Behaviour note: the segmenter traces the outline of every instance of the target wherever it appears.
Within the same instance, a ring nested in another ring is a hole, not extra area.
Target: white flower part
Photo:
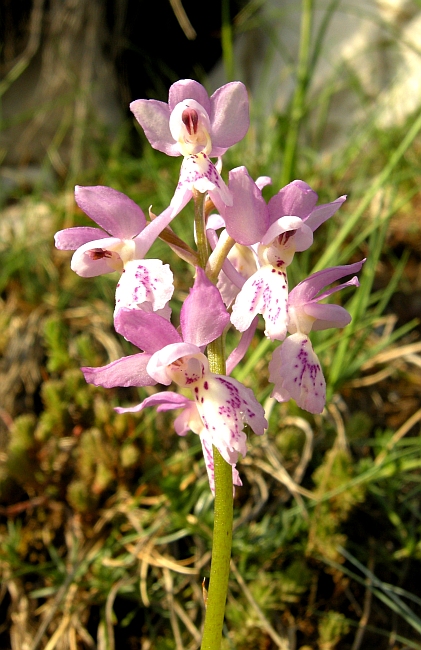
[[[232,310],[231,321],[235,328],[241,332],[247,330],[256,314],[262,314],[265,321],[265,335],[272,340],[283,340],[287,332],[287,322],[288,282],[285,268],[276,269],[269,265],[264,265],[255,274],[248,279],[237,296]]]
[[[118,253],[123,262],[124,266],[128,262],[134,259],[135,254],[136,250],[136,243],[134,239],[122,239],[121,242],[121,246],[115,249]]]
[[[237,460],[239,452],[244,457],[247,451],[246,444],[246,436],[243,430],[244,424],[248,424],[257,435],[262,435],[267,424],[262,407],[257,401],[252,391],[230,377],[208,373],[192,387],[198,411],[206,430],[206,440],[217,448],[227,463],[234,464]]]
[[[283,266],[287,266],[291,263],[296,251],[303,251],[309,248],[313,241],[313,232],[299,217],[293,216],[286,216],[280,218],[269,227],[262,240],[261,244],[258,248],[259,257],[264,265],[268,263],[276,268]]]
[[[211,491],[215,496],[215,484],[214,463],[212,442],[208,441],[207,432],[204,428],[200,436],[204,459]],[[235,466],[235,461],[232,465],[233,491],[235,495],[235,490],[234,486],[242,486],[242,482],[240,478],[239,473]]]
[[[240,244],[235,244],[228,254],[227,257],[238,273],[246,279],[252,276],[257,271],[256,257],[252,249]],[[228,308],[232,303],[239,292],[240,288],[234,285],[223,271],[221,271],[218,277],[217,287],[225,304]]]
[[[177,141],[180,152],[183,156],[188,156],[202,152],[209,154],[212,149],[211,139],[209,134],[210,130],[210,122],[208,114],[201,104],[192,99],[187,99],[177,104],[170,115],[169,126],[172,137]]]
[[[189,387],[191,388],[206,377],[208,370],[208,365],[206,357],[201,353],[198,354],[186,355],[175,360],[167,366],[167,376],[179,386],[182,387]]]
[[[275,385],[271,396],[281,402],[293,398],[301,408],[315,414],[323,411],[326,398],[326,385],[319,361],[306,334],[296,333],[287,338],[274,352],[269,365],[269,381]]]
[[[168,264],[163,264],[161,260],[153,259],[146,260],[132,260],[126,263],[121,277],[116,289],[116,311],[123,307],[130,309],[142,309],[149,312],[148,308],[144,309],[141,304],[150,303],[153,312],[166,308],[167,303],[171,298],[174,290],[173,281],[173,275]]]
[[[259,245],[258,250],[258,256],[262,263],[263,264],[269,264],[275,268],[285,267],[291,264],[296,251],[294,239],[294,233],[284,233],[268,246]]]
[[[289,308],[288,332],[292,334],[299,332],[303,334],[309,334],[312,329],[315,322],[316,322],[316,318],[310,315],[306,314],[305,310],[302,306],[298,306],[290,305]]]
[[[89,273],[93,260],[102,264],[103,268],[102,273],[107,272],[107,267],[109,268],[109,272],[116,271],[121,271],[126,262],[134,258],[136,245],[134,239],[121,239],[113,237],[109,237],[98,240],[91,241],[77,248],[72,257],[71,264],[71,268],[80,275],[89,277],[93,273]]]
[[[187,188],[191,190],[194,189],[202,193],[209,192],[216,192],[220,197],[224,204],[230,206],[233,200],[231,193],[213,163],[205,153],[199,153],[184,158],[181,168],[179,181],[176,191]]]

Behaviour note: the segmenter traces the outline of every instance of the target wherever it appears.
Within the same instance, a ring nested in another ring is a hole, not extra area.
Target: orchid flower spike
[[[81,277],[92,277],[120,270],[122,277],[116,290],[116,308],[124,307],[140,308],[143,303],[151,304],[153,310],[159,310],[165,307],[173,292],[173,276],[168,265],[164,265],[160,260],[147,260],[143,259],[150,248],[161,232],[169,223],[174,215],[174,210],[171,206],[148,224],[141,208],[126,195],[111,188],[103,186],[82,187],[76,185],[75,198],[78,205],[101,228],[87,227],[74,227],[57,232],[55,236],[56,247],[61,250],[75,250],[70,267]]]
[[[240,244],[253,245],[258,268],[244,283],[239,292],[233,305],[231,321],[239,331],[246,331],[256,314],[262,314],[265,321],[265,335],[272,340],[283,340],[287,332],[288,281],[286,267],[292,263],[295,252],[307,250],[312,244],[314,230],[335,213],[345,200],[344,195],[333,202],[316,207],[317,195],[307,184],[299,180],[294,181],[282,189],[266,204],[262,196],[261,190],[252,180],[243,166],[229,172],[229,188],[233,196],[233,205],[222,209],[228,233]]]
[[[154,313],[124,309],[119,310],[115,319],[116,330],[145,352],[121,359],[101,368],[82,368],[87,382],[107,387],[116,386],[144,386],[158,383],[169,385],[173,382],[183,388],[192,389],[195,404],[203,426],[201,430],[209,450],[214,444],[225,460],[235,467],[239,454],[246,455],[246,436],[243,430],[247,423],[257,435],[262,435],[267,424],[263,409],[254,396],[252,391],[228,376],[212,374],[208,361],[203,351],[207,344],[221,335],[230,320],[217,288],[207,279],[202,269],[198,268],[194,286],[184,303],[180,315],[181,334],[165,319]],[[208,309],[203,309],[205,303]]]
[[[351,280],[320,293],[325,286],[345,276],[360,271],[365,260],[354,264],[330,268],[316,273],[300,283],[290,292],[288,300],[288,331],[291,335],[275,350],[269,365],[269,381],[275,385],[271,396],[281,402],[293,398],[301,408],[312,413],[321,413],[325,405],[326,397],[326,384],[318,358],[313,349],[308,335],[311,330],[322,330],[335,327],[342,328],[351,322],[351,315],[344,307],[334,304],[323,304],[319,302],[347,286],[359,286],[358,278],[354,276]]]

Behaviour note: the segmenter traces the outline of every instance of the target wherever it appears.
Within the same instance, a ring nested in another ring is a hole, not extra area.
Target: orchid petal
[[[206,224],[207,232],[211,231],[215,231],[221,228],[225,228],[225,222],[222,216],[218,214],[211,214],[208,218]]]
[[[257,178],[255,182],[258,188],[261,190],[265,187],[272,184],[272,178],[268,176],[261,176]]]
[[[96,240],[105,238],[109,235],[105,231],[99,228],[89,227],[72,227],[57,232],[54,236],[56,248],[60,250],[74,250],[87,243]]]
[[[313,232],[322,224],[335,214],[336,212],[346,200],[346,196],[342,196],[330,203],[320,205],[313,209],[313,211],[304,220],[307,226],[311,228]]]
[[[229,176],[229,189],[232,193],[233,199],[232,205],[226,207],[223,213],[228,234],[239,244],[250,245],[261,241],[269,225],[269,213],[267,207],[260,190],[248,173],[246,167],[240,167],[230,171]]]
[[[178,145],[174,140],[170,132],[169,123],[170,115],[171,111],[166,103],[155,100],[149,100],[139,99],[130,103],[130,108],[136,119],[143,129],[146,137],[153,148],[162,152],[170,156],[180,156],[180,151]]]
[[[315,302],[311,302],[304,305],[303,309],[305,313],[315,319],[315,320],[312,326],[312,331],[318,331],[333,328],[343,328],[351,322],[352,318],[348,311],[342,306],[334,304],[322,304]]]
[[[192,99],[198,102],[206,111],[210,116],[211,108],[211,103],[206,89],[197,81],[189,79],[184,79],[176,82],[169,88],[169,99],[168,101],[169,111],[172,112],[178,103],[182,102],[185,100]]]
[[[233,306],[231,318],[232,323],[241,333],[250,327],[253,318],[259,313],[263,315],[266,327],[265,335],[272,340],[276,339],[281,340],[285,339],[287,328],[287,314],[288,284],[285,269],[274,269],[270,264],[262,267],[251,277],[247,280],[237,297]]]
[[[319,292],[326,286],[339,279],[347,275],[360,271],[365,260],[353,264],[333,267],[315,273],[308,278],[299,283],[290,293],[289,298],[289,304],[294,305],[301,305],[314,299]],[[320,296],[320,299],[324,296]]]
[[[145,408],[151,406],[157,406],[157,412],[165,411],[180,408],[185,408],[189,402],[192,403],[188,398],[171,391],[165,391],[156,393],[146,398],[138,405],[131,407],[115,407],[114,410],[119,413],[132,413],[139,412]]]
[[[150,386],[156,383],[147,372],[146,367],[152,355],[144,353],[139,353],[131,356],[121,358],[103,367],[82,367],[81,369],[87,382],[98,386],[102,386],[106,388],[121,386],[122,387],[137,386]]]
[[[160,235],[162,231],[166,228],[179,211],[175,210],[173,205],[171,205],[163,211],[160,215],[155,217],[151,222],[147,224],[140,234],[133,239],[134,247],[133,259],[143,259],[152,245]]]
[[[181,342],[181,338],[172,324],[164,318],[153,312],[149,313],[142,310],[137,310],[122,308],[116,312],[114,320],[114,325],[117,332],[123,336],[129,341],[141,349],[151,354],[172,343]]]
[[[282,216],[294,215],[303,219],[309,215],[316,205],[318,196],[311,188],[308,184],[300,180],[295,180],[290,183],[279,191],[276,195],[271,198],[268,204],[270,216],[270,223],[272,223]]]
[[[240,82],[231,82],[219,88],[210,98],[211,109],[210,114],[212,146],[211,156],[214,157],[223,155],[229,147],[241,140],[245,135],[249,127],[249,104],[247,91],[245,86]]]
[[[180,436],[185,436],[189,430],[199,435],[203,430],[203,424],[200,417],[195,402],[186,399],[186,404],[181,413],[174,419],[174,426],[176,433]]]
[[[227,259],[223,262],[222,270],[218,277],[217,287],[221,294],[224,303],[228,308],[235,299],[246,280],[254,274],[257,270],[256,257],[252,249],[239,244],[235,244],[229,253]]]
[[[349,281],[342,283],[324,291],[320,293],[315,297],[314,301],[319,301],[326,298],[335,293],[345,288],[353,286],[358,287],[360,286],[359,280],[357,276],[353,276]]]
[[[246,444],[246,436],[243,430],[244,424],[248,424],[257,435],[262,435],[267,425],[263,408],[256,399],[251,389],[247,388],[237,381],[226,376],[209,374],[194,389],[196,404],[209,439],[228,463],[236,462],[236,452],[245,457],[247,451]]]
[[[76,186],[75,191],[75,198],[78,205],[89,217],[105,230],[113,236],[122,239],[134,238],[145,227],[146,223],[145,215],[137,204],[124,194],[109,187],[101,186]]]
[[[255,332],[258,322],[258,317],[255,317],[250,326],[242,335],[239,345],[231,352],[226,361],[226,372],[229,376],[233,370],[243,358],[250,347],[251,342]]]
[[[181,309],[180,318],[181,329],[184,341],[195,345],[199,347],[206,345],[220,336],[228,323],[229,323],[230,317],[224,305],[220,294],[218,290],[207,277],[203,269],[197,267],[194,285],[190,292]]]
[[[317,355],[315,354],[308,336],[299,332],[288,337],[274,352],[269,365],[269,381],[274,383],[274,389],[271,396],[280,401],[286,401],[288,395],[295,400],[298,406],[314,414],[322,412],[325,404],[326,396],[326,384]]]
[[[124,270],[116,289],[116,310],[125,307],[129,309],[139,309],[142,302],[150,302],[152,306],[153,311],[164,308],[167,303],[171,298],[174,290],[173,281],[173,275],[168,264],[163,264],[161,260],[150,259],[146,260],[132,260],[125,264]]]

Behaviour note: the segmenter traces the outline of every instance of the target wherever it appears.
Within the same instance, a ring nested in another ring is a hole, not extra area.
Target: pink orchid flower
[[[155,406],[158,412],[178,409],[182,409],[181,413],[175,418],[174,425],[176,433],[181,436],[185,436],[190,430],[194,433],[198,434],[200,438],[211,491],[215,495],[214,462],[212,445],[217,445],[218,439],[213,435],[213,431],[206,427],[200,415],[196,401],[190,400],[186,396],[170,391],[156,393],[148,397],[136,406],[124,408],[120,407],[114,409],[119,413],[137,413],[150,406]],[[257,325],[257,318],[253,324],[242,337],[238,346],[229,356],[226,363],[227,375],[231,374],[232,370],[242,359],[249,348],[252,339]],[[241,486],[242,484],[236,465],[238,458],[238,451],[227,449],[225,453],[229,455],[232,468],[233,486]]]
[[[347,275],[360,271],[365,260],[353,264],[329,268],[314,274],[300,283],[290,292],[288,300],[288,330],[290,334],[274,352],[269,365],[269,381],[275,385],[271,396],[281,402],[293,398],[301,408],[312,413],[322,413],[326,399],[326,385],[320,363],[313,349],[308,335],[311,330],[322,330],[335,327],[342,328],[351,322],[351,316],[344,307],[334,304],[320,304],[321,300],[348,286],[360,286],[356,275],[351,280],[320,293],[325,286]]]
[[[313,232],[336,212],[345,200],[343,196],[330,203],[316,206],[318,196],[305,182],[298,180],[292,182],[278,192],[266,205],[260,189],[253,181],[244,166],[229,172],[229,188],[233,196],[233,206],[220,206],[225,222],[228,234],[241,244],[251,246],[256,258],[256,271],[243,282],[233,305],[231,323],[241,332],[245,331],[257,314],[262,314],[265,321],[265,335],[272,340],[284,340],[287,330],[288,282],[286,268],[292,262],[295,252],[307,250],[313,242]],[[228,263],[222,268],[227,275]]]
[[[247,90],[241,82],[233,82],[220,87],[210,98],[204,87],[193,79],[179,80],[170,87],[168,104],[160,101],[140,99],[131,103],[130,107],[135,117],[143,129],[152,147],[171,156],[184,156],[178,185],[171,205],[177,214],[191,198],[194,189],[202,193],[208,192],[212,200],[221,201],[225,205],[231,205],[232,201],[230,192],[210,158],[222,156],[228,148],[242,139],[249,128],[249,110]]]
[[[137,120],[142,127],[152,147],[171,156],[188,156],[202,152],[212,157],[221,157],[229,147],[240,141],[245,135],[249,126],[249,111],[247,90],[241,82],[232,82],[220,87],[210,98],[204,87],[194,80],[186,79],[175,82],[170,88],[168,104],[160,101],[140,99],[132,102],[130,107]]]
[[[209,450],[214,444],[225,460],[234,467],[239,455],[246,455],[246,436],[243,430],[245,424],[249,425],[256,434],[261,435],[267,425],[263,409],[254,396],[252,391],[228,376],[214,374],[210,371],[207,357],[202,353],[207,344],[221,335],[230,319],[217,289],[207,278],[202,269],[198,268],[194,286],[184,303],[180,315],[181,335],[167,320],[156,314],[136,310],[120,309],[115,318],[115,330],[145,352],[120,359],[100,368],[81,368],[87,382],[107,387],[120,386],[146,386],[158,383],[169,385],[173,382],[183,388],[192,389],[195,404],[203,426],[202,435]],[[241,357],[241,350],[234,362]]]
[[[153,310],[164,309],[173,292],[173,276],[168,264],[164,264],[159,260],[152,259],[148,260],[143,259],[154,242],[174,216],[174,209],[170,206],[148,225],[142,209],[126,195],[111,188],[103,186],[82,187],[76,185],[75,198],[78,205],[101,228],[87,227],[74,227],[57,232],[55,236],[56,247],[61,250],[74,250],[70,268],[83,277],[92,277],[120,270],[122,276],[116,291],[116,309],[125,306],[132,308],[139,307],[145,303],[152,305]]]

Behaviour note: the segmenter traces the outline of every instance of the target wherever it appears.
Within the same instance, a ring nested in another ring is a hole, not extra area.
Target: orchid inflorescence
[[[147,218],[141,208],[125,195],[107,186],[75,187],[76,204],[100,227],[71,227],[55,234],[56,248],[74,251],[70,267],[80,276],[91,277],[115,271],[122,273],[116,288],[114,329],[141,351],[98,368],[82,367],[86,382],[106,387],[177,385],[181,392],[166,390],[152,394],[136,406],[115,409],[119,412],[139,412],[148,407],[156,407],[157,411],[179,410],[173,426],[181,437],[191,430],[200,436],[211,490],[215,491],[213,446],[232,468],[233,485],[242,485],[236,464],[246,453],[245,424],[258,436],[268,427],[264,411],[251,389],[229,376],[248,350],[261,314],[265,325],[264,334],[272,341],[279,341],[269,364],[268,379],[273,385],[272,397],[282,403],[293,398],[301,408],[315,414],[323,412],[327,390],[321,366],[309,339],[310,331],[346,326],[352,318],[344,307],[321,302],[344,287],[359,285],[357,277],[327,289],[333,283],[360,270],[364,261],[318,271],[289,291],[287,272],[296,252],[306,251],[313,243],[313,233],[340,208],[346,197],[318,206],[316,193],[303,181],[295,179],[266,202],[261,191],[272,180],[263,176],[254,181],[243,166],[230,171],[227,185],[221,177],[222,155],[245,136],[249,126],[248,96],[245,86],[239,82],[225,84],[210,97],[202,85],[192,80],[181,80],[170,86],[168,103],[139,99],[130,106],[152,147],[171,156],[183,156],[179,180],[169,206],[160,215]],[[172,324],[169,303],[174,291],[172,270],[159,259],[144,259],[151,246],[192,198],[202,209],[206,256],[196,227],[199,255],[189,258],[186,247],[171,247],[196,266],[195,282],[181,308],[179,329]],[[231,326],[241,333],[240,342],[227,358],[225,374],[212,371],[205,349],[223,336]],[[190,400],[183,389],[190,389]]]

